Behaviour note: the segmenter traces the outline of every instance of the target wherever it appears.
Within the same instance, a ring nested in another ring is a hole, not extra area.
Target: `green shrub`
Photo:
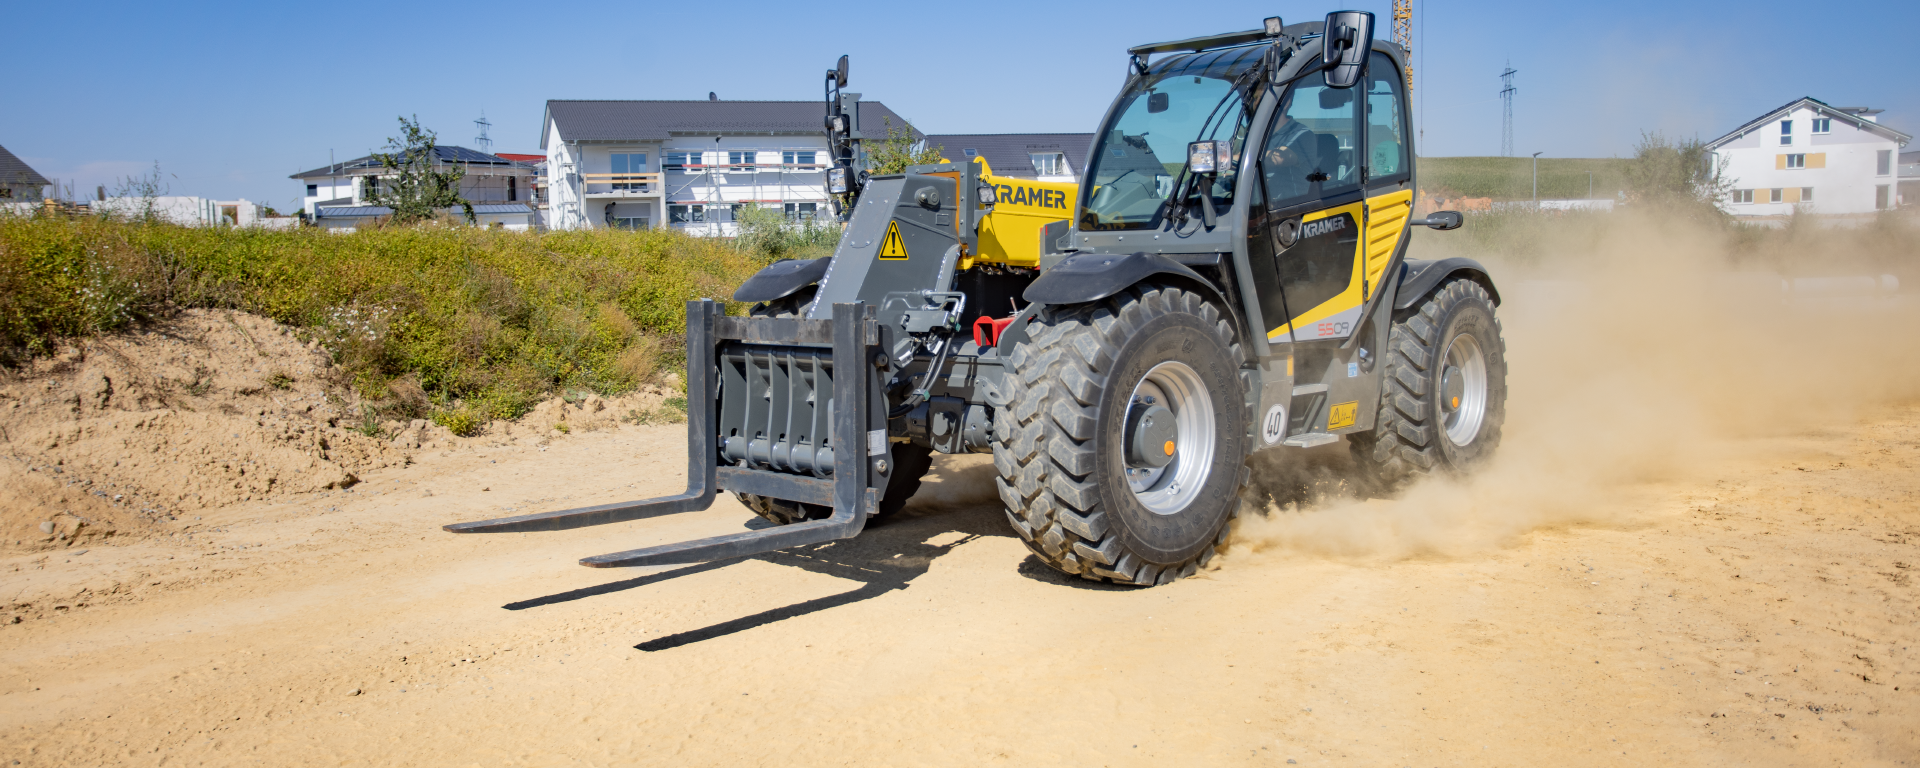
[[[770,256],[715,239],[690,238],[670,231],[592,231],[536,234],[437,226],[367,230],[346,235],[311,229],[288,231],[183,227],[89,217],[63,218],[0,216],[0,363],[16,364],[27,357],[48,354],[60,341],[116,330],[183,307],[240,309],[272,318],[325,345],[363,399],[374,404],[381,419],[430,415],[450,429],[472,431],[487,419],[517,417],[542,397],[571,390],[613,395],[665,377],[684,361],[685,301],[726,295]]]

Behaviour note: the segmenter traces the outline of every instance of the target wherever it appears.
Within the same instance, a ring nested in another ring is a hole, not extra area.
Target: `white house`
[[[99,199],[85,203],[95,211],[125,217],[140,217],[150,213],[157,219],[182,226],[197,227],[223,226],[286,229],[299,223],[295,217],[268,217],[261,205],[245,199],[224,201],[192,196],[108,197],[102,195]]]
[[[1735,216],[1785,215],[1796,210],[1819,214],[1861,214],[1899,206],[1896,158],[1912,136],[1878,123],[1879,110],[1864,108],[1837,108],[1806,96],[1769,112],[1706,145],[1733,188],[1724,205]]]
[[[466,172],[460,183],[460,195],[474,204],[520,204],[531,199],[536,169],[531,165],[457,146],[436,146],[434,153],[436,166],[458,166]],[[323,207],[371,207],[367,194],[377,188],[381,178],[393,175],[375,156],[369,156],[296,174],[290,176],[303,184],[303,209],[309,217],[316,217],[317,209]]]
[[[726,101],[712,99],[691,101],[631,100],[549,100],[543,118],[542,148],[546,151],[547,180],[545,222],[550,229],[641,228],[668,226],[698,235],[734,235],[734,212],[748,204],[777,207],[792,221],[811,219],[826,212],[825,171],[831,162],[824,134],[825,105],[817,101]],[[906,122],[879,102],[861,102],[850,92],[853,136],[860,140],[885,139],[888,127],[904,129]]]
[[[970,161],[976,157],[985,157],[995,175],[1034,179],[1042,181],[1077,182],[1093,142],[1094,135],[1085,133],[1053,134],[965,134],[927,135],[925,142],[928,147],[940,149],[946,159],[958,162]]]

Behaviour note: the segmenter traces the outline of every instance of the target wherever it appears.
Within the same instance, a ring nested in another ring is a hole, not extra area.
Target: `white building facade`
[[[607,101],[553,100],[546,105],[542,148],[547,152],[546,226],[552,229],[649,228],[667,227],[702,236],[734,236],[738,211],[750,205],[774,208],[795,223],[829,215],[824,173],[831,163],[823,131],[825,108],[821,102],[783,101]],[[906,122],[877,102],[857,102],[854,135],[862,139],[885,138],[887,126],[903,130]]]
[[[472,203],[498,205],[524,204],[533,198],[535,187],[536,168],[532,165],[457,146],[437,146],[435,150],[435,166],[459,166],[464,172],[460,185],[461,196]],[[373,155],[296,174],[290,177],[303,184],[303,210],[309,218],[314,218],[321,207],[370,207],[369,194],[377,189],[381,179],[392,174]]]
[[[1708,148],[1732,188],[1722,207],[1736,217],[1778,216],[1798,212],[1831,215],[1867,214],[1900,206],[1897,156],[1913,137],[1878,122],[1879,109],[1833,107],[1809,97],[1791,102],[1708,144]]]

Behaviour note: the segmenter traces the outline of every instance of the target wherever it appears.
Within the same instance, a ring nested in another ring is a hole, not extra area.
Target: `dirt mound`
[[[192,310],[141,331],[87,341],[0,379],[0,534],[7,548],[42,548],[149,530],[154,523],[192,511],[273,496],[352,486],[361,472],[408,461],[407,451],[388,438],[355,431],[357,404],[337,386],[327,355],[268,320],[236,312]]]
[[[58,548],[110,538],[143,535],[183,514],[239,503],[351,487],[368,471],[411,463],[417,451],[530,442],[541,444],[569,433],[679,419],[679,411],[663,405],[670,393],[657,387],[612,399],[586,393],[542,402],[520,420],[490,423],[476,437],[460,438],[425,420],[371,422],[321,347],[300,341],[292,330],[261,317],[232,311],[190,310],[140,331],[89,340],[23,369],[0,374],[0,551]]]

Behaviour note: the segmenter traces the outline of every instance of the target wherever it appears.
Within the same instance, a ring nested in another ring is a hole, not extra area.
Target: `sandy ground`
[[[1267,514],[1244,516],[1226,553],[1197,577],[1154,589],[1109,588],[1047,571],[1010,535],[983,456],[946,457],[908,508],[853,540],[719,564],[625,571],[582,569],[579,557],[739,530],[753,517],[726,497],[704,512],[567,532],[458,537],[438,530],[446,523],[673,493],[685,486],[685,428],[616,423],[559,434],[546,421],[592,421],[582,407],[551,403],[526,421],[461,441],[412,424],[342,460],[311,453],[345,429],[247,384],[249,410],[98,401],[81,364],[3,383],[6,455],[16,478],[69,468],[155,497],[136,506],[55,482],[10,496],[0,582],[0,764],[39,765],[1795,765],[1913,765],[1920,761],[1920,592],[1920,418],[1913,323],[1883,323],[1881,334],[1838,334],[1775,309],[1737,322],[1634,312],[1599,282],[1571,291],[1545,283],[1509,290],[1508,330],[1515,396],[1501,459],[1471,480],[1427,483],[1394,500],[1342,496],[1342,445],[1260,468]],[[230,419],[116,444],[112,425],[158,417]],[[272,465],[273,488],[216,472],[250,460]],[[117,534],[89,538],[72,522],[117,511]],[[1647,323],[1689,323],[1690,334],[1642,333]],[[66,516],[48,532],[29,524],[55,508]],[[33,435],[79,436],[49,447]],[[1802,344],[1795,327],[1826,334]]]
[[[728,500],[703,513],[565,533],[453,537],[435,526],[472,517],[670,492],[682,481],[683,433],[671,427],[630,427],[533,447],[480,448],[371,474],[362,485],[325,501],[235,505],[182,528],[189,535],[6,562],[8,591],[50,596],[92,589],[52,615],[0,631],[0,757],[31,765],[117,764],[566,765],[1364,764],[1453,765],[1625,764],[1911,765],[1920,748],[1914,552],[1920,540],[1920,408],[1907,407],[1857,425],[1754,445],[1746,459],[1655,489],[1639,524],[1538,530],[1478,556],[1359,561],[1240,552],[1199,577],[1154,590],[1103,588],[1046,571],[1011,537],[989,497],[991,463],[971,456],[945,460],[915,505],[855,541],[729,563],[627,573],[578,568],[577,557],[740,528],[745,512]]]

